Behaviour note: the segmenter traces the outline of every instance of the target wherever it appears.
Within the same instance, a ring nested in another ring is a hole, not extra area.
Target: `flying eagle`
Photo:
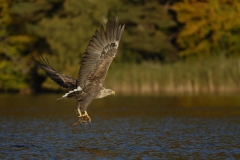
[[[53,67],[49,64],[48,60],[41,57],[36,58],[32,56],[31,58],[35,61],[38,66],[45,71],[48,76],[54,81],[61,86],[70,90],[69,92],[65,94],[59,99],[70,98],[74,98],[77,102],[75,108],[79,115],[77,121],[72,125],[76,126],[78,122],[85,123],[91,122],[91,118],[87,115],[87,108],[93,99],[98,98],[102,98],[116,93],[112,89],[108,89],[104,88],[103,83],[107,74],[107,72],[111,63],[116,56],[118,51],[119,44],[124,31],[125,25],[120,25],[118,17],[114,20],[108,20],[106,27],[106,32],[102,24],[100,28],[100,32],[96,30],[90,41],[84,54],[81,62],[81,66],[79,71],[77,79],[59,72],[53,69]]]

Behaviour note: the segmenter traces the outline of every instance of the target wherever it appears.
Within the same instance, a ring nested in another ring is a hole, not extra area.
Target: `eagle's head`
[[[96,98],[101,98],[111,95],[115,95],[115,92],[111,89],[104,89],[106,88],[102,89],[99,93]]]

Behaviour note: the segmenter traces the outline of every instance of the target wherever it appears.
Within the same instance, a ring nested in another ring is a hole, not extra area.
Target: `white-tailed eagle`
[[[53,67],[49,64],[47,58],[46,60],[41,57],[37,59],[35,57],[31,57],[41,69],[43,69],[50,78],[54,81],[61,86],[71,90],[58,99],[68,98],[72,98],[76,99],[77,103],[75,108],[79,115],[78,119],[76,121],[73,125],[76,126],[78,122],[86,123],[91,122],[91,118],[87,115],[87,108],[93,99],[98,98],[102,98],[116,93],[112,89],[108,89],[104,88],[103,83],[107,74],[107,72],[111,63],[117,54],[120,41],[123,34],[125,25],[120,25],[118,17],[114,20],[108,20],[106,27],[106,31],[104,31],[104,28],[101,24],[100,31],[96,30],[95,35],[93,35],[82,58],[81,65],[77,79],[59,72],[53,69]]]

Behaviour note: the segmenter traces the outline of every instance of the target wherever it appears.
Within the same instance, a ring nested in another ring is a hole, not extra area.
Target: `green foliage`
[[[1,73],[0,82],[0,86],[1,90],[6,90],[4,91],[11,90],[20,90],[26,87],[25,82],[24,84],[24,79],[19,69],[18,69],[15,67],[19,64],[13,64],[12,61],[4,61],[0,60],[0,69]]]
[[[7,0],[5,0],[0,3],[0,9],[1,7],[0,14],[0,40],[1,38],[0,45],[0,70],[1,74],[0,79],[0,89],[3,90],[17,90],[21,89],[25,87],[24,78],[22,75],[21,69],[20,58],[20,54],[18,51],[18,47],[17,42],[19,42],[19,37],[16,37],[8,33],[8,28],[12,23],[12,18],[9,11],[9,7],[11,3],[11,1]]]
[[[211,77],[215,71],[209,63],[205,70],[201,72],[201,67],[195,68],[202,73],[194,75],[197,71],[185,69],[192,66],[187,65],[188,61],[183,65],[177,65],[178,63],[154,66],[144,61],[151,61],[170,62],[182,60],[182,57],[201,59],[208,58],[210,54],[219,55],[224,57],[233,56],[238,57],[240,49],[240,40],[239,36],[240,26],[240,2],[237,0],[180,0],[176,1],[136,0],[105,0],[107,1],[79,0],[1,0],[0,5],[0,90],[24,90],[28,89],[37,90],[42,87],[49,89],[57,90],[61,89],[57,85],[46,76],[44,72],[39,69],[29,57],[31,55],[48,55],[48,60],[52,61],[55,69],[73,76],[77,76],[81,58],[91,37],[94,33],[95,29],[100,27],[101,23],[105,26],[108,19],[119,16],[121,22],[127,25],[121,43],[118,55],[112,64],[115,71],[110,70],[111,78],[106,82],[112,86],[116,86],[112,82],[121,84],[120,80],[128,82],[137,88],[144,88],[144,86],[153,84],[157,86],[165,85],[172,86],[169,82],[173,83],[194,77]],[[232,81],[237,79],[238,75],[238,70],[228,70],[229,74],[225,73]],[[188,81],[189,84],[194,83],[201,85],[205,85],[205,81],[201,79],[202,84],[194,80]],[[184,71],[190,74],[181,74],[178,69],[182,66]],[[132,73],[122,74],[122,69],[125,72],[129,69]],[[134,64],[139,62],[142,62],[142,66]],[[219,62],[223,63],[229,59],[225,59]],[[221,81],[213,80],[214,84]],[[218,78],[225,78],[221,74]],[[172,66],[176,72],[171,71]],[[134,85],[135,82],[141,86]],[[120,66],[120,71],[116,66]],[[162,70],[158,68],[166,68]],[[176,16],[175,21],[173,16]],[[131,68],[131,65],[136,67]]]
[[[122,0],[122,5],[120,9],[121,17],[127,24],[127,28],[124,34],[124,43],[123,41],[125,47],[132,52],[135,52],[143,58],[146,59],[155,59],[163,61],[171,61],[176,59],[176,48],[172,45],[171,41],[173,38],[173,33],[170,29],[177,26],[172,17],[169,13],[168,7],[169,8],[168,4],[162,4],[159,2],[154,0],[146,1],[130,1]]]
[[[0,21],[1,25],[0,36],[0,69],[1,73],[0,82],[0,90],[17,90],[23,92],[27,92],[33,87],[35,83],[33,79],[36,79],[33,70],[34,69],[29,57],[30,54],[42,51],[38,48],[35,48],[35,44],[39,43],[39,38],[32,34],[27,30],[26,26],[31,23],[37,23],[35,22],[48,14],[47,9],[52,7],[47,7],[48,3],[44,3],[44,1],[35,1],[23,2],[20,0],[5,0],[0,2]],[[45,14],[41,14],[43,10]]]
[[[46,17],[42,19],[37,25],[29,25],[28,28],[29,30],[38,36],[43,37],[46,41],[46,42],[50,47],[50,51],[45,50],[47,53],[51,52],[53,56],[51,58],[54,62],[58,62],[53,66],[57,69],[64,71],[63,69],[69,70],[65,66],[78,66],[79,64],[80,58],[85,50],[88,43],[96,28],[99,28],[100,24],[106,23],[108,11],[114,4],[108,3],[109,1],[102,2],[96,1],[91,1],[83,0],[85,1],[73,0],[69,0],[64,2],[60,14],[57,12],[51,17]],[[76,75],[79,67],[75,67],[76,69]]]
[[[239,19],[240,11],[240,2],[237,0],[213,0],[209,1],[195,0],[184,0],[181,2],[176,3],[171,7],[176,13],[178,22],[183,25],[177,38],[177,43],[181,50],[179,53],[181,56],[190,57],[192,56],[203,57],[210,54],[226,54],[224,55],[238,54],[239,56],[240,44],[240,40],[239,36],[240,30],[240,17]]]

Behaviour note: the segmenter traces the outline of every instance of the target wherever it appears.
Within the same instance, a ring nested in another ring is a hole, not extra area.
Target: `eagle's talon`
[[[72,125],[75,126],[79,123],[83,123],[86,124],[91,123],[91,119],[88,115],[86,111],[85,111],[84,115],[83,113],[82,115],[80,111],[79,114],[78,118],[74,124]]]

